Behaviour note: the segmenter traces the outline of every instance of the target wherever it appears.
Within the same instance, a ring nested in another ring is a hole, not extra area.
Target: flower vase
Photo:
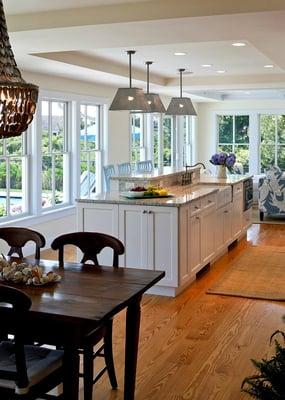
[[[225,179],[227,178],[227,174],[226,167],[225,165],[218,165],[217,168],[217,178],[221,179]]]

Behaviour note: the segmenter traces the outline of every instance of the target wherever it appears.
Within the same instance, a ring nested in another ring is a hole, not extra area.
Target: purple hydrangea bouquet
[[[235,154],[231,153],[222,152],[218,153],[215,153],[211,158],[209,161],[214,165],[219,166],[223,166],[224,173],[222,172],[225,176],[223,177],[226,177],[226,168],[231,172],[233,172],[233,167],[236,161],[236,157]],[[219,170],[218,175],[221,175],[221,172]]]

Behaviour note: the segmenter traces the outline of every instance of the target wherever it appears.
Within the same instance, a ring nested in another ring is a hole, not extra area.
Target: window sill
[[[40,215],[28,215],[24,217],[16,218],[12,218],[2,223],[0,222],[1,227],[14,225],[13,226],[25,227],[29,227],[43,223],[49,222],[55,220],[66,217],[71,216],[76,214],[76,206],[72,205],[59,209],[48,211]]]

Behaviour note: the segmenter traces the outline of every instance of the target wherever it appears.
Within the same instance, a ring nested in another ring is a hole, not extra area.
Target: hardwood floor
[[[285,303],[206,294],[205,292],[228,266],[230,261],[236,258],[238,254],[247,250],[251,246],[285,246],[285,225],[253,225],[249,230],[246,238],[219,260],[183,293],[175,299],[164,297],[145,295],[143,302],[137,377],[136,400],[227,400],[250,399],[246,394],[241,393],[240,388],[243,378],[255,372],[249,359],[259,359],[270,355],[269,336],[277,329],[285,330],[282,317],[285,313]],[[119,389],[112,392],[106,375],[94,386],[94,400],[123,400],[124,330],[125,316],[123,312],[114,322],[114,353]],[[51,251],[44,251],[41,257],[46,258],[51,257]],[[69,257],[73,257],[72,250]]]

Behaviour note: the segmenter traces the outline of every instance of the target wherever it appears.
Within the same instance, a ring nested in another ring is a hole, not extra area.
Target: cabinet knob
[[[198,210],[199,208],[199,206],[195,206],[195,209]]]
[[[201,218],[197,216],[196,215],[196,220],[199,220]]]
[[[152,211],[148,211],[148,214],[152,214]]]
[[[226,210],[223,212],[226,214],[229,212]]]
[[[147,210],[143,210],[143,214],[146,214],[147,212]]]

